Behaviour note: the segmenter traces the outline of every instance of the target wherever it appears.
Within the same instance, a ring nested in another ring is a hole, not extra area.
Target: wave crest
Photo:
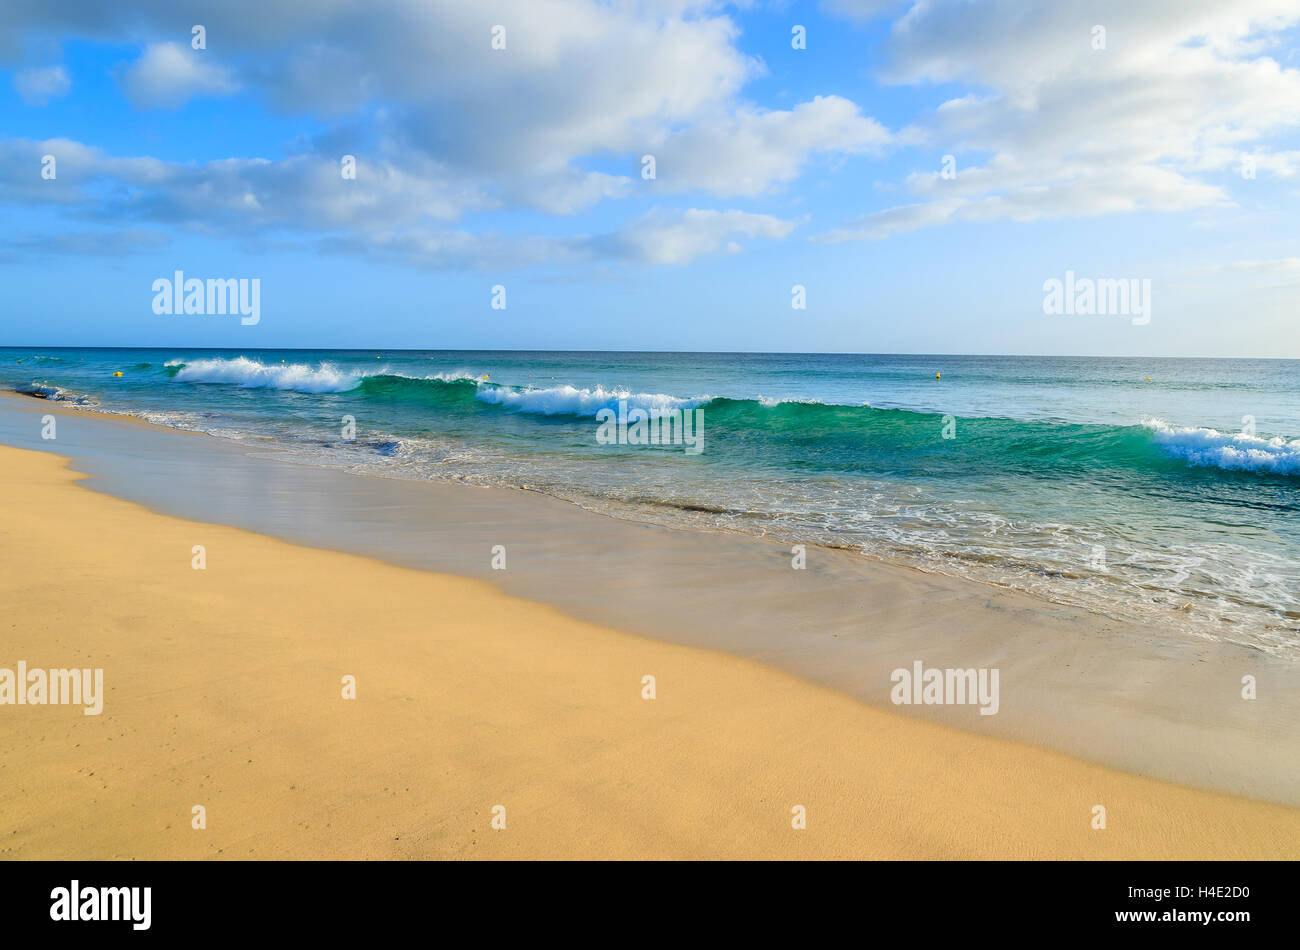
[[[1157,418],[1143,421],[1144,426],[1152,431],[1154,440],[1169,455],[1182,459],[1195,466],[1290,475],[1300,474],[1300,440],[1287,440],[1281,437],[1265,438],[1244,433],[1223,433],[1211,428],[1170,426]]]
[[[363,378],[362,374],[342,370],[332,364],[323,362],[314,368],[302,363],[264,364],[259,361],[241,356],[232,359],[214,358],[181,363],[171,362],[169,366],[179,366],[173,377],[177,381],[196,383],[220,383],[236,385],[246,388],[268,388],[311,393],[343,392],[356,388]]]
[[[485,385],[480,387],[476,398],[481,401],[527,413],[594,417],[602,408],[617,411],[620,402],[625,402],[628,409],[643,409],[652,419],[678,411],[695,408],[711,401],[713,397],[705,396],[686,398],[664,394],[634,393],[624,389],[607,389],[602,386],[581,389],[568,385],[539,389],[520,389],[514,387]]]

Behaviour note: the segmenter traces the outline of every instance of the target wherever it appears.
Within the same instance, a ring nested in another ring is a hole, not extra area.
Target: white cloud
[[[1032,6],[1011,0],[929,0],[913,4],[893,25],[883,77],[895,83],[967,83],[980,90],[944,103],[933,115],[898,134],[958,159],[956,179],[941,179],[937,169],[910,176],[906,184],[920,201],[870,214],[821,237],[825,240],[876,239],[895,232],[963,220],[1011,219],[1019,221],[1146,210],[1174,212],[1232,204],[1223,174],[1239,171],[1244,155],[1255,154],[1258,175],[1293,176],[1299,166],[1295,152],[1271,150],[1269,139],[1300,127],[1300,71],[1285,68],[1268,55],[1280,31],[1300,22],[1300,6],[1292,0],[1153,0],[1139,4],[1118,0],[1067,0]],[[1093,26],[1105,27],[1105,49],[1094,49]]]
[[[68,139],[52,139],[41,141],[16,139],[0,141],[0,199],[39,205],[55,204],[90,210],[96,203],[86,187],[95,180],[105,180],[144,184],[158,179],[166,164],[150,158],[115,158],[94,147]],[[47,180],[43,174],[45,155],[53,156],[55,177]]]
[[[739,250],[740,239],[782,239],[796,224],[764,214],[714,209],[652,210],[610,234],[569,237],[479,235],[430,225],[455,219],[468,203],[491,208],[489,195],[468,196],[444,181],[437,167],[402,168],[358,159],[355,179],[343,179],[339,163],[316,156],[297,156],[277,162],[259,159],[229,159],[199,164],[167,162],[151,158],[119,158],[73,140],[58,139],[41,141],[15,140],[0,142],[0,199],[39,205],[59,202],[78,217],[119,226],[127,222],[174,226],[232,236],[254,236],[271,231],[289,231],[314,237],[325,249],[391,257],[420,266],[518,267],[598,261],[679,265],[711,253]],[[54,155],[59,173],[54,181],[41,178],[41,156]]]
[[[12,81],[15,90],[28,105],[43,106],[53,99],[66,95],[71,87],[71,81],[63,65],[49,67],[25,69],[16,72]]]
[[[239,87],[229,70],[217,64],[208,50],[196,50],[178,43],[168,42],[149,44],[139,59],[128,67],[121,78],[126,95],[137,106],[149,108],[174,108],[197,96],[223,96],[235,92]]]
[[[467,206],[490,207],[487,196],[466,194],[458,183],[444,181],[440,168],[428,161],[406,168],[358,158],[355,181],[342,178],[340,161],[305,154],[277,161],[261,159],[227,159],[203,163],[168,162],[148,157],[121,158],[72,140],[54,139],[45,141],[11,140],[0,142],[0,198],[35,204],[57,203],[80,208],[82,215],[117,220],[135,219],[236,233],[283,227],[301,230],[359,229],[401,226],[428,218],[447,220],[457,217]],[[54,181],[41,178],[42,156],[54,156],[57,173]]]
[[[893,141],[889,131],[873,119],[862,116],[857,106],[846,98],[821,95],[788,111],[743,110],[714,122],[699,122],[680,132],[667,135],[651,152],[656,155],[657,188],[673,192],[701,190],[720,195],[758,195],[797,178],[806,162],[815,154],[878,152]]]
[[[174,35],[175,22],[202,23],[207,27],[208,50],[196,51],[176,42],[153,42],[122,78],[129,97],[141,106],[175,106],[192,96],[228,94],[237,87],[282,113],[313,116],[328,125],[322,138],[360,156],[363,143],[374,143],[371,158],[404,168],[434,168],[466,196],[465,210],[478,209],[485,195],[502,208],[529,207],[553,214],[573,214],[604,200],[636,193],[640,156],[661,147],[672,161],[660,191],[699,192],[720,196],[759,194],[791,181],[813,156],[851,154],[883,144],[886,132],[842,97],[822,97],[782,111],[761,111],[741,97],[745,84],[766,71],[762,61],[739,50],[740,29],[727,13],[733,5],[713,0],[495,0],[491,5],[404,0],[258,1],[255,11],[197,0],[141,0],[128,8],[83,0],[59,5],[58,13],[36,4],[0,10],[0,34],[51,31],[117,42]],[[505,26],[506,49],[491,48],[491,28]],[[625,173],[607,166],[611,158],[628,163]]]
[[[597,246],[611,249],[616,257],[657,264],[680,264],[723,249],[732,252],[740,250],[736,238],[784,238],[794,229],[795,223],[764,214],[749,213],[736,210],[721,211],[696,209],[667,211],[655,209],[608,238],[596,242]]]

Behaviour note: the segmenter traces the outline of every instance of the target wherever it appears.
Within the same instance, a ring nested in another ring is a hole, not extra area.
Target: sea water
[[[616,517],[766,536],[792,544],[829,545],[1011,588],[1124,618],[1300,655],[1300,361],[1264,360],[687,353],[113,349],[0,349],[0,387],[76,406],[133,415],[161,425],[200,431],[297,461],[383,476],[527,487]],[[603,409],[655,418],[691,411],[702,427],[704,451],[597,438]]]

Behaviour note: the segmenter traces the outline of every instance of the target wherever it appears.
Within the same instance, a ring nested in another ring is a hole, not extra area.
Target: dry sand
[[[0,706],[0,858],[422,858],[435,857],[1300,858],[1300,810],[1166,784],[1021,744],[873,709],[838,693],[729,654],[649,640],[569,618],[553,608],[506,596],[484,582],[394,567],[359,557],[305,548],[230,528],[184,521],[83,489],[58,456],[0,447],[0,667],[103,667],[106,697],[99,717],[72,706]],[[206,571],[191,568],[193,545],[206,546]],[[642,676],[656,676],[657,699],[642,699]],[[807,830],[791,828],[792,807],[806,808]],[[356,676],[357,698],[341,698],[343,676]],[[1092,829],[1094,805],[1106,806],[1106,830]],[[490,828],[494,805],[505,806],[506,829]],[[193,806],[206,808],[206,829],[191,828]]]

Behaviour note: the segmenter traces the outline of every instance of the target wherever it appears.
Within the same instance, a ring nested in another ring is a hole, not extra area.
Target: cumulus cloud
[[[172,42],[149,44],[138,60],[127,68],[122,77],[123,90],[134,105],[147,108],[175,108],[197,96],[223,96],[235,92],[239,87],[229,70],[216,63],[209,52]]]
[[[78,143],[0,143],[20,164],[0,166],[0,189],[12,200],[58,202],[78,215],[247,233],[283,228],[432,259],[589,259],[591,255],[668,264],[728,250],[746,239],[786,236],[789,222],[738,211],[657,211],[628,228],[579,240],[474,236],[453,226],[468,214],[527,209],[563,216],[629,197],[750,198],[786,189],[814,164],[922,146],[926,155],[955,155],[956,179],[928,170],[907,176],[898,205],[839,220],[820,240],[870,239],[962,221],[1025,221],[1141,211],[1176,212],[1231,204],[1231,175],[1249,154],[1260,177],[1300,173],[1300,154],[1275,140],[1300,125],[1300,72],[1275,60],[1273,43],[1300,21],[1296,0],[1068,0],[1030,5],[1011,0],[822,0],[822,8],[858,23],[878,17],[891,21],[881,61],[868,64],[883,82],[932,88],[956,83],[964,92],[892,132],[842,95],[826,94],[765,109],[745,99],[745,86],[765,72],[763,61],[742,51],[733,6],[712,0],[495,0],[490,9],[470,3],[262,0],[213,5],[205,0],[145,0],[125,6],[77,0],[64,4],[17,3],[0,8],[0,38],[47,34],[145,46],[120,79],[131,101],[147,108],[176,106],[193,97],[245,93],[280,113],[313,118],[322,131],[297,154],[278,159],[242,158],[188,165],[106,155]],[[38,146],[60,156],[58,181],[40,181],[31,162]],[[210,48],[198,52],[175,40],[179,24],[204,23]],[[357,154],[357,180],[341,180],[337,159]],[[657,178],[641,180],[640,156],[655,155]],[[505,49],[492,48],[492,27],[505,25]],[[1105,27],[1105,49],[1093,48],[1096,25]]]
[[[172,226],[249,239],[286,231],[329,248],[399,257],[422,265],[607,261],[674,264],[737,249],[751,239],[784,238],[795,225],[770,216],[735,210],[656,210],[606,234],[556,238],[471,233],[453,226],[467,215],[527,209],[570,216],[609,200],[757,196],[787,187],[814,161],[877,153],[893,144],[890,132],[843,96],[823,95],[767,110],[744,99],[744,86],[766,72],[762,60],[741,51],[731,4],[713,0],[496,0],[489,11],[478,4],[351,0],[306,5],[298,0],[262,0],[213,5],[203,0],[141,0],[130,7],[74,0],[53,13],[46,5],[21,3],[0,9],[0,33],[145,44],[118,78],[129,101],[140,108],[175,108],[196,97],[235,94],[256,98],[276,113],[315,118],[319,132],[290,156],[184,163],[115,156],[74,140],[0,142],[0,196],[12,201],[61,205],[74,217],[90,221]],[[195,50],[177,36],[177,24],[203,23],[208,49]],[[58,159],[58,179],[44,181],[37,173],[44,153]],[[640,160],[646,152],[658,156],[659,177],[643,181]],[[356,155],[355,180],[339,175],[342,155]],[[504,49],[493,48],[493,28],[504,25]]]
[[[896,232],[963,220],[1010,219],[1020,221],[1147,210],[1175,212],[1232,203],[1221,174],[1237,171],[1251,154],[1259,174],[1293,175],[1298,167],[1295,152],[1270,150],[1268,138],[1300,127],[1300,70],[1285,68],[1267,54],[1281,31],[1300,23],[1300,7],[1291,0],[1156,0],[1138,5],[1118,0],[1070,0],[1031,6],[1011,0],[933,0],[915,3],[893,23],[882,76],[891,83],[966,83],[980,90],[949,101],[899,135],[956,157],[957,177],[944,179],[938,169],[910,176],[905,184],[918,201],[863,216],[823,236],[820,240],[877,239]]]
[[[838,96],[819,96],[790,110],[743,110],[713,122],[700,122],[675,134],[665,135],[653,151],[656,156],[657,187],[672,192],[700,190],[720,195],[758,195],[797,178],[808,159],[819,154],[856,154],[880,151],[894,140],[887,129],[873,119],[863,116],[855,103]]]
[[[96,206],[96,200],[87,188],[94,182],[146,183],[157,180],[165,173],[166,164],[151,158],[116,158],[99,149],[73,140],[57,138],[40,141],[17,139],[0,141],[0,199],[18,203],[64,206],[87,211]],[[47,156],[53,160],[53,178],[43,177]],[[118,191],[119,201],[125,193]]]
[[[240,88],[282,113],[317,117],[328,126],[322,138],[343,127],[378,147],[372,158],[405,168],[436,168],[466,196],[465,210],[480,209],[485,193],[501,207],[529,207],[553,214],[571,214],[632,192],[642,154],[662,149],[672,168],[661,190],[719,195],[759,194],[790,182],[814,155],[855,153],[883,144],[888,133],[846,100],[831,96],[766,113],[741,96],[744,85],[765,71],[764,63],[738,49],[739,29],[719,0],[496,0],[488,11],[479,4],[399,0],[377,5],[365,0],[333,0],[325,5],[279,0],[213,5],[202,0],[143,0],[126,8],[84,0],[61,5],[57,14],[36,3],[0,10],[0,32],[51,31],[121,42],[124,37],[175,35],[176,23],[203,23],[209,48],[199,52],[177,42],[152,42],[122,77],[131,101],[145,107],[172,107],[195,95],[223,95]],[[627,170],[591,171],[593,162],[625,161]],[[491,30],[504,25],[505,49],[493,49]]]
[[[16,92],[28,105],[43,106],[53,99],[66,95],[71,87],[71,79],[62,65],[48,67],[19,70],[13,77],[13,85]]]

